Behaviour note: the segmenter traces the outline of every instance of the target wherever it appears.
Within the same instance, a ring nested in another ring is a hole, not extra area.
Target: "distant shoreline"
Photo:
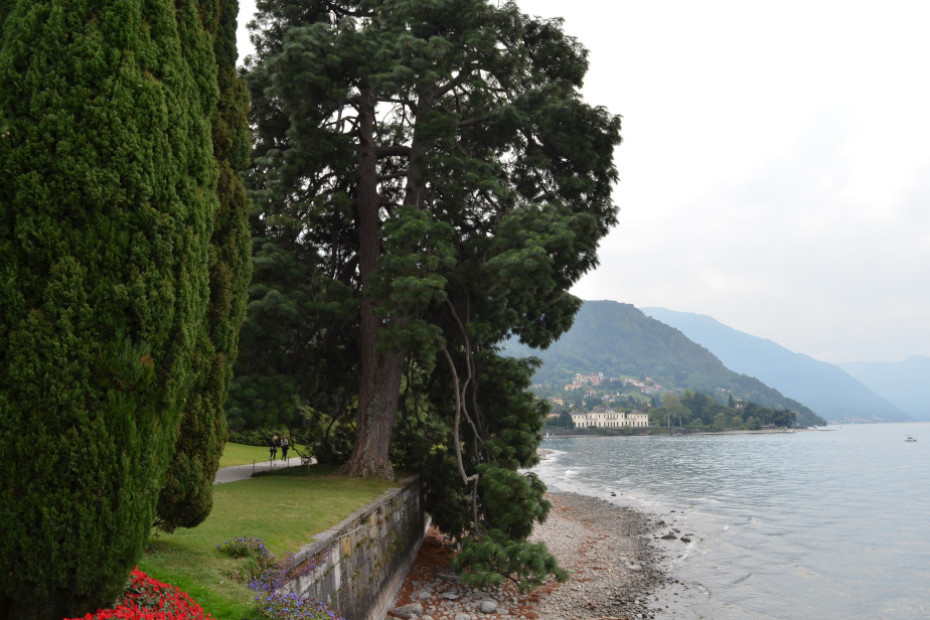
[[[565,438],[593,438],[616,437],[659,437],[705,435],[781,434],[788,434],[801,432],[835,431],[837,428],[821,428],[776,429],[770,429],[750,430],[746,429],[719,431],[674,429],[670,432],[638,432],[634,431],[629,433],[620,432],[604,433],[554,432],[550,430],[543,436],[543,440]]]

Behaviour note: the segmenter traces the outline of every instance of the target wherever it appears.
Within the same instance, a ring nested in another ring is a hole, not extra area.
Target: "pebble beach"
[[[531,540],[544,542],[563,568],[570,572],[570,580],[561,584],[552,579],[534,591],[522,594],[514,584],[506,583],[499,588],[471,588],[460,582],[449,568],[451,548],[439,532],[431,529],[389,613],[388,618],[421,618],[425,620],[546,620],[655,618],[665,607],[656,595],[660,587],[669,584],[670,578],[661,568],[662,556],[654,544],[657,525],[651,517],[601,499],[570,493],[552,493],[547,496],[554,506],[545,523],[537,525]]]

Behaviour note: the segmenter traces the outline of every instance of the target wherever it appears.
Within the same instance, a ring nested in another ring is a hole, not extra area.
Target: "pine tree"
[[[424,319],[431,306],[442,304],[477,258],[489,267],[479,277],[486,286],[515,279],[535,286],[511,287],[513,297],[494,319],[528,341],[542,343],[565,328],[579,305],[566,289],[596,262],[596,245],[617,216],[610,198],[613,148],[618,141],[619,119],[581,102],[577,91],[586,70],[585,52],[554,23],[528,19],[511,2],[498,8],[481,1],[428,3],[397,0],[353,2],[308,2],[297,7],[270,0],[259,4],[258,60],[248,73],[258,131],[253,184],[267,219],[300,222],[301,227],[281,226],[280,234],[332,261],[320,273],[358,291],[359,365],[357,444],[346,470],[358,474],[391,473],[388,452],[406,351],[435,352],[442,339],[436,322]],[[488,262],[488,251],[499,254]]]
[[[544,348],[568,328],[581,303],[568,289],[597,262],[597,243],[617,220],[611,190],[617,177],[612,158],[620,139],[620,118],[582,102],[579,91],[587,66],[585,49],[562,32],[560,22],[538,20],[522,14],[514,3],[493,4],[484,0],[376,0],[292,3],[267,0],[259,3],[257,62],[248,70],[257,135],[251,182],[269,232],[302,257],[313,257],[314,293],[350,289],[357,299],[358,361],[356,445],[345,471],[356,475],[391,474],[392,435],[403,438],[392,454],[426,474],[430,513],[440,514],[444,530],[463,541],[463,561],[483,583],[514,571],[530,582],[556,566],[547,552],[526,542],[532,524],[548,513],[541,484],[517,470],[534,463],[543,409],[528,393],[530,365],[503,362],[497,348],[507,337]]]
[[[218,80],[219,102],[212,115],[213,152],[219,171],[217,190],[218,204],[210,246],[209,268],[210,286],[209,312],[199,338],[195,364],[195,384],[184,408],[175,452],[158,505],[158,524],[168,532],[178,527],[194,527],[202,522],[211,512],[213,482],[227,437],[227,423],[224,407],[232,377],[232,367],[236,358],[240,328],[245,312],[250,271],[250,245],[246,196],[238,175],[247,167],[249,147],[246,113],[248,104],[244,84],[236,75],[236,24],[239,3],[234,0],[200,1],[200,27],[195,23],[188,29],[190,41],[185,44],[186,56],[197,58],[215,56],[215,65],[207,62],[192,65],[203,69],[202,83],[209,88]],[[203,48],[204,31],[212,40],[212,51]]]
[[[177,438],[178,420],[193,381],[192,366],[208,303],[208,246],[216,204],[216,168],[213,163],[208,112],[215,102],[182,52],[179,34],[193,10],[189,3],[164,0],[91,0],[69,4],[46,0],[24,0],[6,4],[0,63],[0,297],[0,573],[0,617],[56,619],[81,614],[109,604],[122,589],[148,538],[164,476]]]

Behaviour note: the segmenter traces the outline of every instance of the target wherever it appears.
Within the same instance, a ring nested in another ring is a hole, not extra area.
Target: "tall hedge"
[[[157,508],[159,526],[166,531],[199,525],[211,512],[213,483],[227,435],[227,425],[224,406],[232,378],[232,367],[237,355],[239,330],[245,314],[250,271],[250,242],[246,195],[238,176],[247,166],[250,145],[247,121],[248,97],[242,81],[237,77],[235,65],[237,59],[236,38],[238,4],[237,0],[200,0],[200,17],[202,26],[211,38],[216,65],[208,70],[213,71],[219,87],[219,103],[212,115],[212,135],[214,156],[219,170],[218,205],[210,247],[209,271],[210,285],[209,311],[198,343],[195,385],[182,413],[181,426],[174,458],[168,470]],[[197,36],[183,48],[188,52],[200,57]],[[190,29],[190,34],[199,35],[199,29]]]
[[[107,605],[120,592],[149,535],[160,490],[176,439],[180,414],[193,382],[193,360],[208,304],[208,246],[216,204],[216,168],[213,162],[208,111],[216,98],[189,67],[196,64],[182,54],[177,18],[186,12],[185,1],[157,0],[20,0],[7,6],[0,54],[0,291],[0,618],[59,619]]]

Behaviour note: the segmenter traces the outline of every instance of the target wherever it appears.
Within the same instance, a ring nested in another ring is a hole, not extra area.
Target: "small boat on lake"
[[[904,440],[907,442],[917,442],[917,439],[911,435],[908,435],[906,439]]]

